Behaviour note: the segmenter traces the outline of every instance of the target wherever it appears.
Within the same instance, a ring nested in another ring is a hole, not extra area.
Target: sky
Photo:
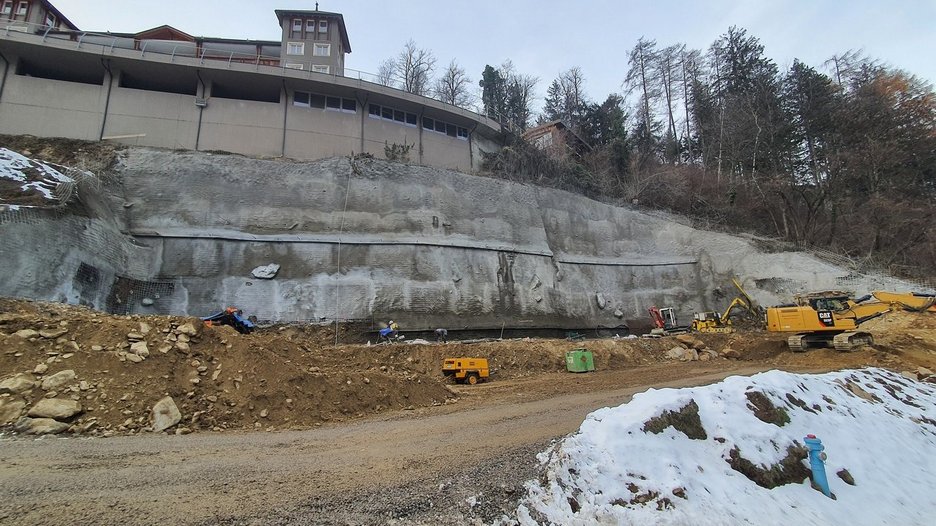
[[[320,10],[343,13],[353,52],[346,57],[346,68],[375,74],[381,61],[397,54],[411,37],[419,47],[433,50],[439,71],[454,58],[468,73],[475,86],[486,64],[498,65],[509,58],[518,72],[539,77],[537,108],[550,82],[570,66],[582,67],[589,97],[600,102],[610,93],[620,93],[627,68],[626,55],[640,37],[656,40],[660,47],[678,43],[704,50],[733,24],[762,40],[766,54],[784,71],[796,58],[818,69],[830,56],[850,50],[863,50],[866,55],[905,70],[931,83],[936,82],[936,30],[936,0],[851,0],[847,1],[815,0],[655,0],[649,1],[459,0],[320,0]],[[273,9],[315,9],[315,1],[281,0],[159,0],[51,0],[54,5],[83,31],[133,32],[165,24],[197,36],[279,40],[281,35]]]

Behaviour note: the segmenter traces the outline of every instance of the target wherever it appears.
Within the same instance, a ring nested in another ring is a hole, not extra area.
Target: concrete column
[[[418,164],[423,165],[423,126],[422,124],[424,112],[424,108],[421,108],[419,112],[417,117],[418,143]]]
[[[360,148],[360,153],[364,153],[365,149],[365,120],[368,116],[368,97],[366,93],[362,102],[358,97],[358,93],[356,93],[355,97],[361,107],[360,138],[359,146]]]

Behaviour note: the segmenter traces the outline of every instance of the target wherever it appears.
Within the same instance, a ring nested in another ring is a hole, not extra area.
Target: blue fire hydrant
[[[825,461],[827,456],[824,452],[824,447],[819,439],[814,434],[809,434],[803,439],[809,451],[810,466],[815,483],[827,497],[832,497],[827,478],[825,468]]]

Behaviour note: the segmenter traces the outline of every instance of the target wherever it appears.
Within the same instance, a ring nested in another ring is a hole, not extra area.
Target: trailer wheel
[[[478,382],[478,375],[475,373],[471,373],[467,375],[465,380],[467,384],[472,385],[476,385]]]

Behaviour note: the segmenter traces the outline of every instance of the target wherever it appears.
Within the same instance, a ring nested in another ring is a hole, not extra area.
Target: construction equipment
[[[734,298],[725,311],[721,314],[713,311],[701,312],[695,313],[691,328],[695,331],[706,333],[729,333],[734,332],[731,316],[732,312],[738,308],[743,308],[752,314],[756,314],[756,306],[754,302],[741,285],[737,278],[732,278],[732,282],[740,294]]]
[[[206,326],[223,325],[228,325],[234,327],[239,333],[248,334],[254,330],[255,324],[247,318],[243,316],[243,311],[235,307],[229,307],[224,310],[205,317],[201,318]]]
[[[936,294],[900,293],[884,291],[875,291],[870,295],[854,300],[848,293],[841,291],[821,291],[794,296],[794,304],[766,308],[767,330],[771,332],[792,332],[797,334],[789,336],[787,343],[792,351],[802,351],[812,346],[831,346],[840,351],[850,351],[863,345],[873,345],[873,337],[869,332],[857,330],[861,324],[890,312],[902,310],[936,312]]]
[[[454,378],[456,382],[474,385],[483,379],[487,379],[490,373],[487,359],[483,358],[476,358],[463,357],[459,358],[444,358],[442,371],[445,376],[449,376]]]
[[[688,332],[689,326],[679,326],[676,317],[675,310],[671,307],[658,308],[652,305],[648,310],[654,326],[649,336],[653,337],[679,334]]]

